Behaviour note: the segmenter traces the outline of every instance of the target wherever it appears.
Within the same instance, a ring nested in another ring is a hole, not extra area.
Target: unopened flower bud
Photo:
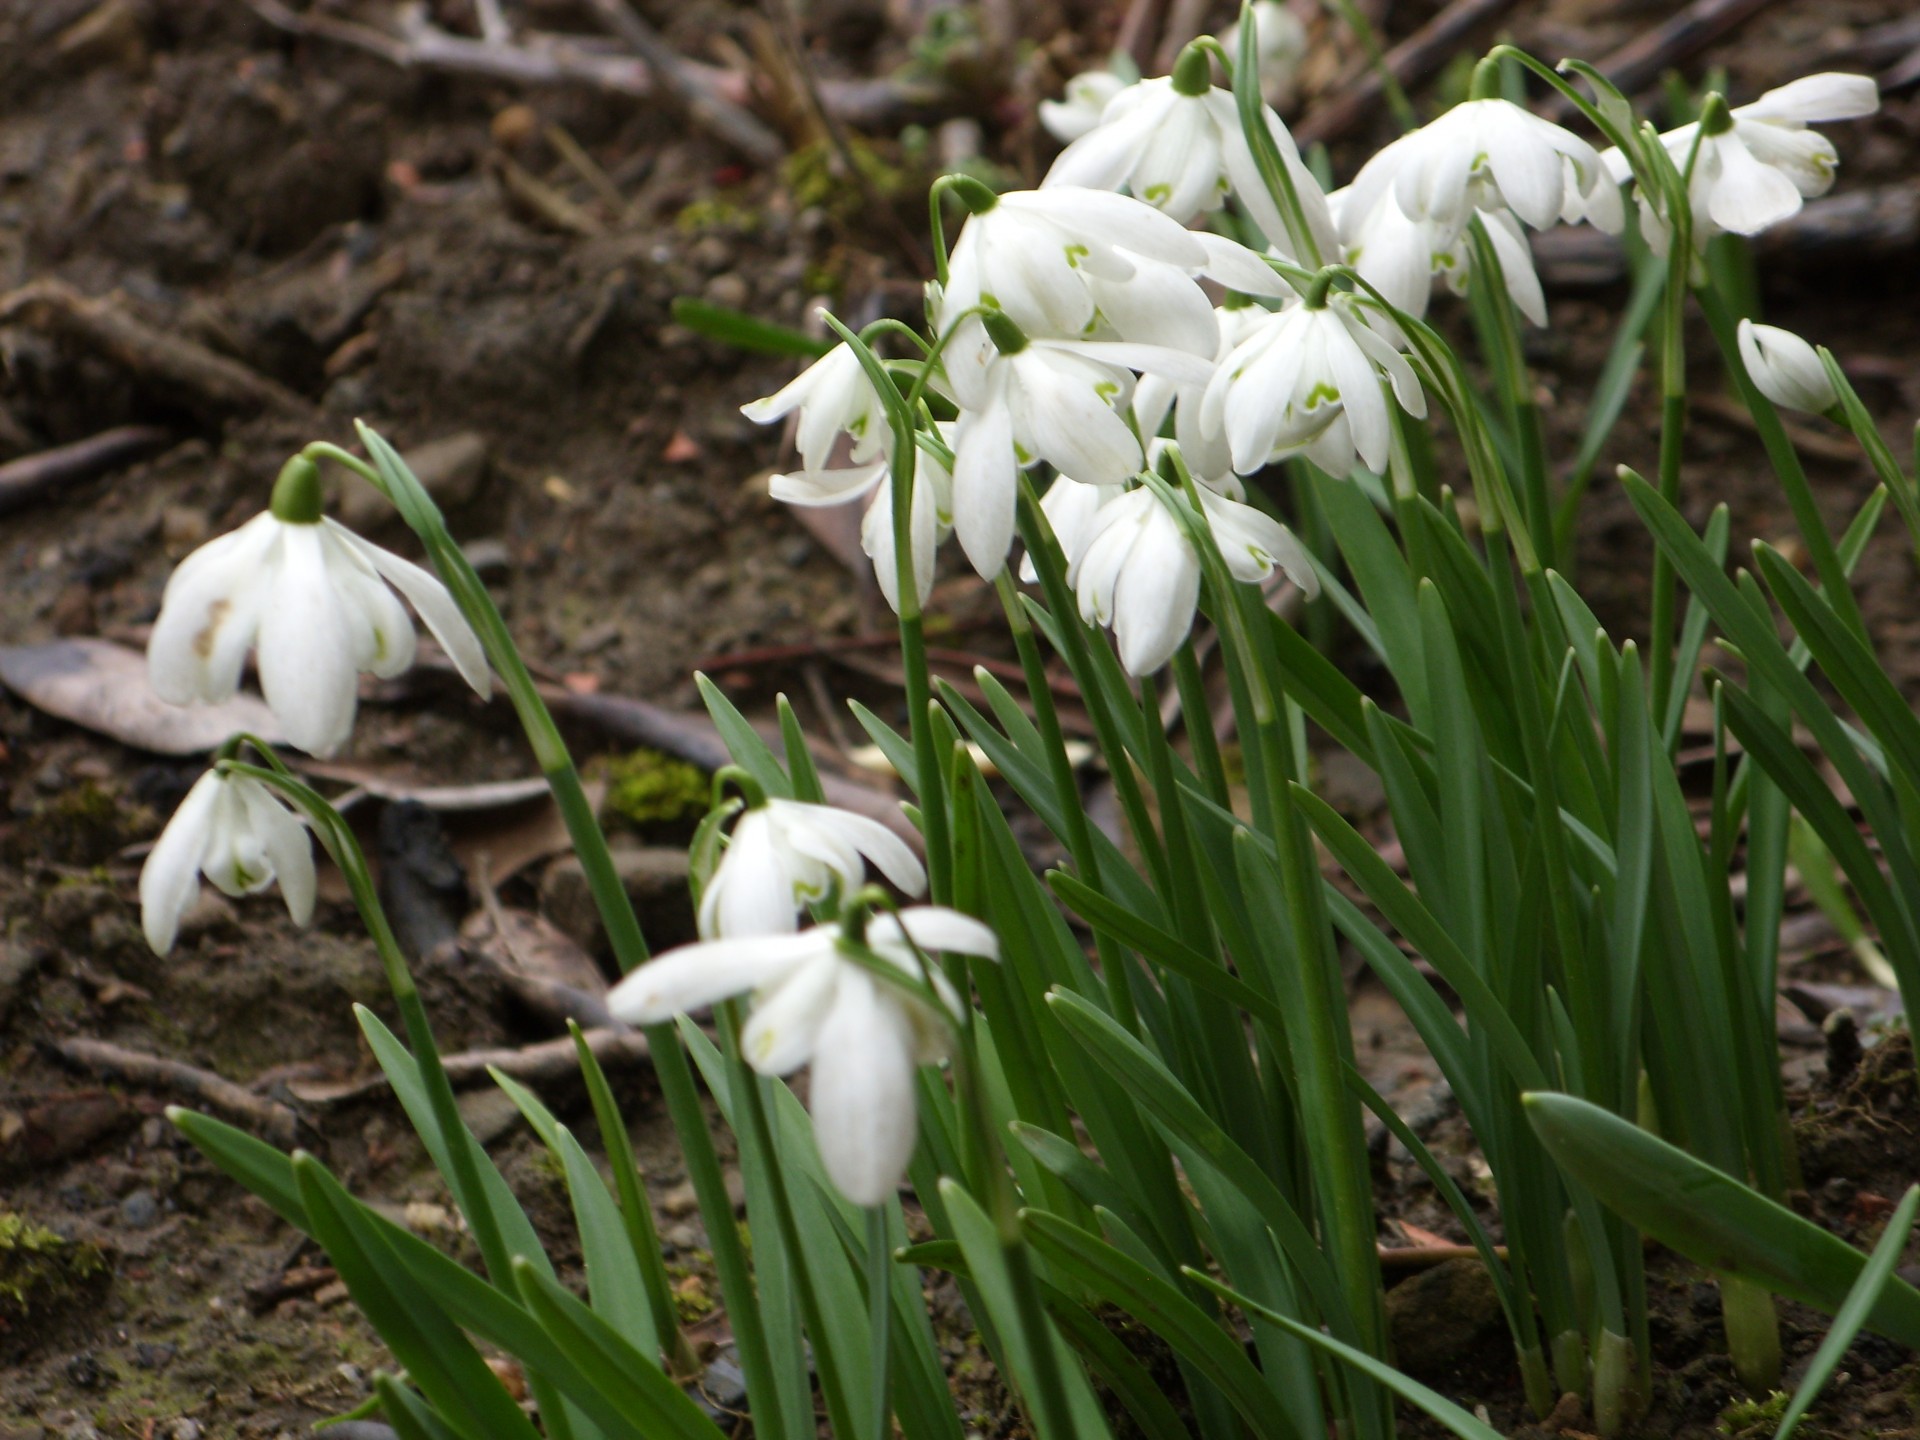
[[[1736,336],[1742,361],[1756,387],[1775,404],[1784,408],[1822,414],[1837,405],[1838,397],[1821,358],[1807,341],[1791,331],[1742,319]]]

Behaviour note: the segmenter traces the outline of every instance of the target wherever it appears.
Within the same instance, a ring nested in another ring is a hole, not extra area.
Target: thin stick
[[[168,430],[149,426],[125,426],[109,430],[83,440],[41,451],[0,465],[0,514],[12,513],[45,493],[67,484],[81,482],[107,472],[171,439]]]
[[[72,1066],[117,1077],[133,1085],[167,1089],[208,1105],[251,1128],[278,1147],[289,1148],[300,1142],[303,1127],[299,1115],[285,1104],[255,1094],[213,1072],[183,1062],[132,1050],[100,1040],[77,1038],[41,1041],[50,1053]]]

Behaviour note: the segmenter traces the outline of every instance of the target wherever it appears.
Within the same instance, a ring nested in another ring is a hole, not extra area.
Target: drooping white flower
[[[191,788],[148,855],[139,882],[143,931],[155,954],[167,954],[175,943],[181,918],[196,898],[202,874],[224,893],[235,898],[260,892],[278,880],[292,919],[303,927],[312,917],[316,893],[316,876],[309,833],[300,819],[262,782],[250,776],[214,770],[203,775]]]
[[[1157,670],[1171,658],[1192,628],[1201,577],[1200,561],[1185,527],[1152,490],[1143,486],[1126,492],[1093,514],[1069,574],[1084,620],[1113,627],[1122,665],[1136,677]],[[1202,488],[1198,491],[1207,523],[1230,573],[1242,582],[1263,579],[1277,563],[1310,597],[1318,593],[1319,581],[1305,550],[1285,526],[1253,507]]]
[[[1038,502],[1070,568],[1083,550],[1095,516],[1104,506],[1126,493],[1120,486],[1087,484],[1059,475]],[[1038,573],[1030,553],[1021,560],[1020,578],[1029,585],[1038,581]]]
[[[754,992],[754,1007],[741,1036],[747,1063],[764,1074],[785,1075],[812,1061],[809,1102],[817,1144],[827,1175],[848,1199],[859,1205],[881,1205],[893,1194],[911,1158],[917,1135],[915,1070],[949,1054],[951,1020],[960,1002],[937,967],[921,965],[921,955],[941,951],[998,958],[997,937],[977,920],[941,907],[912,907],[868,921],[863,942],[869,950],[916,980],[930,981],[942,1009],[877,978],[848,954],[840,927],[824,924],[798,933],[705,941],[676,949],[635,970],[611,990],[607,1003],[615,1017],[632,1024],[655,1024],[743,992]]]
[[[775,499],[799,506],[830,506],[848,503],[871,494],[860,530],[861,549],[873,562],[876,580],[885,598],[897,613],[900,607],[893,521],[890,445],[888,458],[864,466],[771,476],[768,493]],[[911,516],[911,549],[918,600],[924,605],[934,584],[937,546],[952,529],[952,481],[948,466],[933,449],[922,447],[916,453]],[[954,431],[952,422],[941,422],[938,427],[950,447]]]
[[[904,839],[879,821],[830,806],[772,797],[742,812],[735,824],[721,862],[701,894],[697,920],[699,932],[707,940],[788,933],[795,929],[799,910],[836,892],[849,895],[865,882],[865,861],[870,860],[898,889],[918,896],[926,886],[925,870]]]
[[[1588,142],[1502,98],[1462,101],[1425,126],[1389,144],[1364,165],[1351,186],[1348,212],[1358,224],[1373,216],[1381,193],[1391,188],[1402,214],[1413,220],[1434,219],[1449,227],[1463,226],[1474,210],[1510,209],[1529,226],[1541,230],[1567,217],[1584,218],[1609,234],[1620,230],[1624,212],[1615,178]]]
[[[1038,106],[1038,116],[1043,126],[1063,144],[1072,142],[1096,126],[1105,107],[1128,83],[1106,69],[1079,73],[1067,81],[1062,100],[1042,100]]]
[[[1177,381],[1164,374],[1143,373],[1134,391],[1133,412],[1141,436],[1154,437],[1161,432],[1170,409],[1174,416],[1174,433],[1185,460],[1196,477],[1211,485],[1232,473],[1232,459],[1223,429],[1209,428],[1201,421],[1206,381]],[[1221,306],[1215,313],[1220,342],[1214,356],[1217,364],[1253,332],[1269,312],[1254,305]],[[1149,462],[1154,441],[1149,437]]]
[[[817,477],[829,471],[829,460],[838,436],[844,431],[853,439],[852,466],[866,471],[881,460],[892,435],[885,408],[852,348],[843,343],[836,345],[775,394],[740,406],[742,415],[759,424],[773,423],[798,409],[800,415],[795,438],[806,476]]]
[[[315,756],[330,756],[349,736],[356,710],[359,671],[391,678],[410,667],[416,652],[416,632],[399,596],[409,601],[465,679],[483,696],[491,683],[479,640],[440,581],[428,572],[366,541],[320,512],[317,470],[298,457],[283,470],[272,509],[188,555],[169,579],[147,649],[153,690],[168,703],[219,702],[235,694],[247,651],[255,648],[262,692],[290,742]]]
[[[1210,83],[1208,52],[1192,45],[1182,56],[1173,75],[1129,86],[1108,103],[1097,126],[1065,148],[1042,181],[1042,193],[1059,187],[1126,188],[1139,199],[1183,223],[1220,207],[1230,192],[1236,195],[1255,223],[1284,256],[1298,260],[1289,231],[1248,146],[1233,94]],[[1322,259],[1334,255],[1336,239],[1323,190],[1301,160],[1291,134],[1270,108],[1264,115]]]
[[[1710,105],[1706,120],[1661,134],[1661,144],[1682,172],[1692,155],[1693,169],[1688,191],[1695,245],[1700,249],[1716,233],[1755,234],[1799,212],[1805,199],[1825,194],[1833,185],[1839,156],[1829,139],[1808,128],[1810,124],[1857,118],[1874,113],[1880,104],[1876,84],[1869,76],[1823,72],[1768,91],[1751,104],[1716,113]],[[1660,253],[1665,253],[1667,226],[1642,193],[1642,230]],[[1626,177],[1627,161],[1616,149],[1604,157],[1618,178]]]
[[[1089,484],[1119,484],[1138,471],[1144,459],[1139,440],[1123,416],[1134,384],[1133,369],[1150,369],[1193,382],[1205,381],[1211,366],[1187,353],[1158,347],[1101,342],[1080,343],[1028,338],[1002,314],[987,315],[977,333],[948,346],[947,372],[960,413],[954,441],[953,492],[954,530],[970,561],[985,579],[1000,573],[1013,537],[1018,470],[1043,459],[1071,478]]]
[[[1364,310],[1350,296],[1334,293],[1318,309],[1302,303],[1265,316],[1218,367],[1202,398],[1201,425],[1225,431],[1235,470],[1245,475],[1287,454],[1302,453],[1333,475],[1345,475],[1358,460],[1377,473],[1385,473],[1391,442],[1391,422],[1381,384],[1384,377],[1404,410],[1418,418],[1425,415],[1425,400],[1417,376],[1405,357],[1368,326]]]
[[[1818,414],[1828,412],[1840,401],[1822,359],[1807,341],[1791,331],[1742,319],[1737,328],[1738,351],[1753,383],[1769,400],[1781,407]]]

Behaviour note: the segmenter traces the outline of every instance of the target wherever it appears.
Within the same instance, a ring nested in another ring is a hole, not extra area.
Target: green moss
[[[722,230],[749,236],[760,228],[763,219],[757,210],[714,195],[692,202],[676,214],[675,225],[684,234],[695,235]]]
[[[907,172],[888,162],[869,144],[855,135],[849,137],[848,153],[865,184],[855,183],[853,177],[846,175],[838,149],[823,140],[794,151],[783,164],[783,178],[798,208],[818,208],[845,220],[865,210],[868,191],[889,202],[904,194],[909,184]]]
[[[699,768],[646,747],[607,761],[601,769],[608,787],[602,810],[637,827],[671,824],[693,819],[705,811],[709,800],[709,778]]]
[[[1762,1401],[1743,1399],[1731,1402],[1721,1414],[1717,1426],[1720,1432],[1730,1437],[1743,1437],[1749,1435],[1769,1435],[1776,1430],[1789,1403],[1789,1396],[1783,1391],[1773,1391]]]
[[[34,1311],[55,1308],[79,1291],[89,1290],[110,1272],[106,1261],[96,1246],[70,1241],[14,1212],[0,1211],[0,1316],[23,1318]]]

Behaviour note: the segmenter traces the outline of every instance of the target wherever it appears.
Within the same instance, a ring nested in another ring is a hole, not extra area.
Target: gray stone
[[[455,508],[473,499],[487,470],[488,450],[485,440],[478,434],[467,430],[407,450],[405,459],[431,497],[443,508]],[[342,523],[355,530],[369,530],[398,518],[392,504],[371,485],[356,475],[343,474],[336,512]]]

